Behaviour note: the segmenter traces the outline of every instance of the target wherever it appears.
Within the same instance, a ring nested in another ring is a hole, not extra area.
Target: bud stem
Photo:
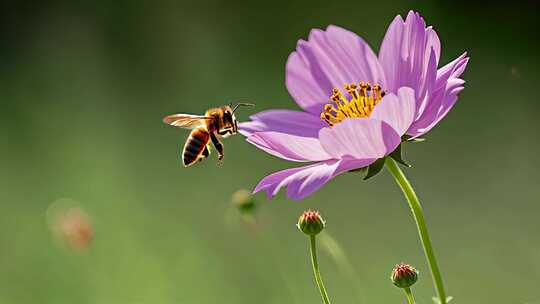
[[[310,245],[311,260],[314,274],[316,282],[317,285],[324,303],[326,304],[330,304],[330,300],[329,299],[323,282],[321,276],[319,269],[318,261],[317,256],[316,240],[316,236],[314,235],[310,235]]]
[[[406,287],[408,288],[404,288],[404,292],[405,291],[408,302],[408,304],[415,304],[415,301],[411,290],[410,287]]]
[[[417,226],[418,231],[424,251],[426,257],[429,265],[432,276],[437,292],[439,298],[440,304],[446,304],[447,302],[442,278],[434,252],[429,235],[424,216],[422,207],[416,194],[410,183],[395,161],[391,158],[387,156],[385,163],[388,169],[393,176],[400,187],[408,202]],[[412,292],[411,294],[411,300],[412,298]]]

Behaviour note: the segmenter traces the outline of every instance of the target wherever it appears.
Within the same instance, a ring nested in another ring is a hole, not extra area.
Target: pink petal
[[[397,132],[399,136],[403,135],[408,129],[415,118],[416,110],[415,94],[413,89],[407,87],[403,87],[398,90],[398,95],[390,94],[386,95],[380,103],[375,108],[371,114],[370,118],[378,119],[386,122]]]
[[[429,93],[425,107],[421,109],[419,115],[415,120],[407,132],[410,136],[417,137],[423,135],[433,128],[450,110],[454,105],[457,100],[457,95],[463,88],[464,81],[459,78],[465,69],[469,59],[465,53],[450,63],[438,70],[436,80],[433,91]]]
[[[364,160],[332,160],[318,163],[302,167],[288,169],[274,173],[262,179],[252,192],[256,193],[265,189],[269,200],[276,195],[282,187],[287,187],[287,197],[296,200],[300,200],[312,194],[319,189],[332,178],[344,172],[354,169],[364,167],[375,161],[375,159],[368,159]]]
[[[380,158],[392,152],[399,144],[401,140],[400,137],[392,127],[385,122],[377,119],[367,118],[350,118],[339,123],[334,126],[321,129],[319,133],[319,137],[322,146],[333,158],[338,159],[345,157],[351,157],[357,159],[363,159]]]
[[[461,85],[465,82],[460,79],[455,79],[455,81],[449,81],[449,86],[447,87],[446,94],[441,101],[441,105],[438,110],[436,114],[434,119],[428,124],[423,125],[420,123],[417,124],[418,130],[417,128],[418,134],[414,137],[420,136],[430,131],[434,127],[447,115],[450,110],[455,104],[458,98],[457,94],[465,88]]]
[[[287,160],[302,162],[313,161],[321,161],[331,159],[331,157],[322,147],[318,138],[296,136],[284,133],[272,132],[257,132],[247,138],[248,141],[268,153]]]
[[[465,52],[451,62],[440,68],[437,72],[437,77],[438,81],[443,81],[447,80],[451,78],[457,78],[461,76],[465,69],[467,65],[468,61],[467,52]]]
[[[418,90],[422,90],[418,93],[416,93],[416,112],[415,116],[419,117],[420,113],[424,110],[427,104],[429,99],[429,95],[432,94],[436,87],[437,71],[437,63],[435,59],[435,53],[432,48],[428,62],[425,76],[422,77],[422,82],[418,85]]]
[[[398,14],[389,27],[383,40],[379,54],[379,60],[384,69],[387,82],[387,89],[392,92],[396,92],[400,87],[407,86],[415,89],[416,96],[417,100],[422,100],[426,91],[427,79],[431,73],[434,73],[440,56],[440,42],[436,33],[431,27],[427,27],[422,17],[417,13],[410,11],[405,21]],[[430,66],[430,59],[433,55],[433,64]]]
[[[334,87],[340,88],[347,83],[357,83],[361,81],[368,81],[374,83],[385,84],[384,74],[376,56],[371,49],[359,36],[345,29],[335,26],[329,26],[326,31],[316,29],[311,31],[308,41],[299,40],[296,51],[289,56],[286,68],[286,85],[290,93],[301,108],[318,115],[321,111],[323,104],[327,103]]]
[[[287,110],[267,110],[250,116],[251,121],[245,122],[239,124],[239,132],[247,137],[256,132],[269,132],[267,131],[286,133],[306,137],[318,137],[318,131],[327,125],[323,122],[318,115],[316,116],[312,114],[304,112]]]

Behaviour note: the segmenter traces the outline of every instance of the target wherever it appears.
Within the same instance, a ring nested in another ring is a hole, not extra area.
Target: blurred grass
[[[225,216],[233,191],[251,187],[266,174],[293,165],[274,158],[245,143],[241,135],[225,140],[226,163],[221,167],[212,159],[187,170],[181,167],[178,152],[187,134],[161,124],[162,116],[176,111],[200,113],[209,107],[238,100],[257,102],[256,111],[272,108],[296,108],[284,86],[284,64],[297,39],[306,37],[310,28],[338,24],[361,34],[376,50],[393,15],[417,8],[437,30],[443,43],[443,64],[467,49],[472,59],[465,75],[467,85],[459,103],[423,144],[412,145],[404,152],[414,168],[407,170],[424,204],[449,294],[459,303],[540,303],[535,287],[540,283],[539,164],[540,105],[535,91],[538,80],[537,4],[517,1],[514,7],[456,2],[381,1],[365,4],[349,1],[267,3],[204,1],[194,3],[126,1],[77,3],[59,1],[47,3],[12,3],[1,8],[0,56],[0,145],[0,303],[306,303],[319,301],[311,275],[306,241],[293,225],[302,209],[319,208],[328,222],[328,230],[345,250],[363,286],[349,279],[326,254],[320,264],[329,292],[337,303],[356,303],[355,293],[360,289],[369,303],[402,302],[401,292],[393,287],[388,278],[392,265],[404,260],[418,267],[422,275],[415,289],[417,298],[428,304],[433,292],[407,204],[386,172],[367,183],[354,174],[342,175],[312,197],[299,203],[286,201],[282,195],[268,203],[263,194],[256,197],[262,203],[257,213],[258,233],[252,234],[242,225],[228,225]],[[73,253],[57,246],[47,226],[45,214],[49,204],[61,198],[76,199],[89,214],[96,229],[93,245],[86,253]],[[252,110],[247,108],[238,115],[245,120]]]

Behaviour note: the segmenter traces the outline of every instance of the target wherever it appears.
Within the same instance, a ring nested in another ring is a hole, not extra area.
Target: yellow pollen
[[[353,83],[344,85],[344,89],[348,93],[348,97],[345,96],[340,89],[336,88],[333,89],[330,99],[331,103],[325,104],[324,109],[320,116],[322,120],[326,121],[330,127],[348,118],[362,118],[369,117],[376,105],[381,101],[385,94],[381,87],[377,84],[373,85],[373,88],[368,82],[361,82],[357,84]]]

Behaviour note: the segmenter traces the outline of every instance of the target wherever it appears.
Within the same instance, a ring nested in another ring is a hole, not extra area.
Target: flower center
[[[330,100],[334,103],[325,104],[324,109],[320,116],[322,120],[326,121],[330,127],[342,121],[347,118],[364,118],[369,116],[377,104],[381,101],[385,94],[385,93],[377,83],[372,87],[368,82],[361,82],[357,85],[353,83],[344,85],[344,89],[349,93],[350,98],[347,98],[338,88],[334,88]]]

